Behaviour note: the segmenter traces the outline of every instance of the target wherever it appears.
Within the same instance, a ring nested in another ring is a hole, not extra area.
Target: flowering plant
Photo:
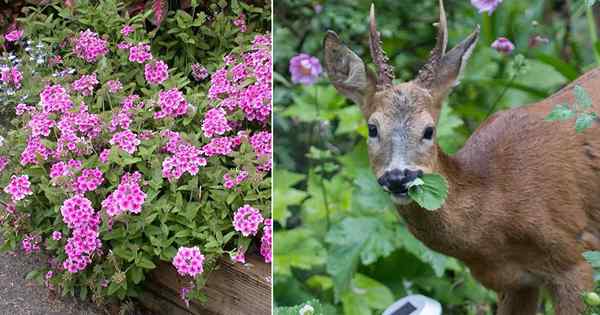
[[[44,250],[50,255],[48,264],[30,275],[65,294],[89,296],[101,304],[108,297],[124,298],[137,296],[148,271],[154,269],[159,260],[170,262],[189,283],[182,299],[200,298],[206,275],[223,255],[242,262],[246,251],[257,249],[267,262],[271,261],[270,181],[271,158],[271,37],[261,28],[262,22],[246,21],[243,28],[235,29],[231,44],[206,47],[207,66],[195,65],[192,72],[175,67],[174,59],[153,44],[155,36],[166,39],[166,33],[146,32],[143,24],[148,15],[120,16],[121,8],[115,1],[102,1],[96,8],[90,4],[66,8],[54,7],[44,9],[58,11],[54,16],[40,9],[22,21],[22,33],[14,42],[14,51],[0,60],[3,75],[0,99],[14,109],[15,116],[0,148],[0,218],[4,240],[3,249],[23,249],[27,254]],[[202,19],[192,20],[199,38],[206,31],[214,36],[231,36],[230,22],[240,18],[249,5],[233,3],[231,10],[221,7],[203,8]],[[41,21],[61,28],[39,27]],[[94,20],[99,11],[103,18]]]

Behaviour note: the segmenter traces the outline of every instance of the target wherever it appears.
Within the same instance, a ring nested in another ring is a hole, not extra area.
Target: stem
[[[485,117],[487,118],[488,117],[495,111],[495,109],[500,101],[505,95],[508,90],[514,81],[516,77],[516,75],[513,75],[509,82],[504,87],[502,91],[497,98],[491,107],[488,111]]]
[[[324,165],[323,161],[319,160],[319,165],[321,170],[320,183],[326,214],[326,227],[328,231],[330,227],[330,212],[329,207],[328,196],[327,191],[325,187],[324,176],[325,176],[324,171]],[[315,92],[316,118],[317,118],[317,128],[320,129],[319,123],[320,109],[318,94],[318,88],[316,85],[314,86]],[[311,135],[311,143],[313,143],[314,137],[313,138],[314,132],[314,128]]]
[[[592,7],[587,7],[586,10],[587,20],[591,38],[592,43],[592,47],[596,61],[596,63],[600,65],[600,52],[596,49],[596,45],[598,41],[598,37],[597,30],[596,26],[592,9]]]

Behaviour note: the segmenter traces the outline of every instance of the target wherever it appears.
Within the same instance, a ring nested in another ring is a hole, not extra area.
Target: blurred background
[[[278,314],[296,313],[308,302],[321,314],[378,314],[394,301],[408,294],[419,293],[435,298],[444,306],[444,314],[494,314],[497,296],[476,283],[463,263],[429,250],[410,234],[385,194],[381,191],[369,169],[366,150],[366,125],[358,108],[335,91],[318,65],[323,53],[321,45],[326,29],[335,30],[347,45],[369,63],[371,59],[368,49],[368,10],[372,0],[342,1],[278,0],[274,2],[275,78],[274,102],[276,114],[274,118],[275,140],[274,208],[275,230],[275,302]],[[471,133],[493,112],[534,102],[550,95],[600,62],[600,46],[597,39],[600,11],[594,0],[505,1],[445,0],[449,26],[449,49],[464,38],[479,24],[482,28],[482,35],[459,86],[454,89],[442,111],[437,131],[437,142],[448,154],[458,151]],[[420,1],[376,0],[377,20],[387,54],[394,65],[398,82],[413,79],[435,44],[436,29],[432,24],[438,20],[437,0]],[[540,306],[540,314],[553,314],[551,304],[546,296]],[[304,64],[305,73],[298,73],[298,62],[292,62],[295,58],[311,61]],[[480,12],[484,2],[496,5],[494,12]]]

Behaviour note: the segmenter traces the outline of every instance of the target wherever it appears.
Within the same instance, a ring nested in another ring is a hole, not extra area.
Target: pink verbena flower
[[[15,110],[16,115],[19,116],[23,115],[26,112],[33,111],[35,108],[32,106],[27,106],[29,105],[22,103],[20,103],[16,105]]]
[[[45,112],[37,113],[32,115],[31,119],[28,123],[27,126],[30,128],[32,137],[45,136],[49,136],[51,128],[55,126],[55,121],[49,118],[49,113]]]
[[[159,99],[160,111],[155,113],[154,116],[155,119],[161,119],[167,117],[171,117],[175,118],[186,114],[188,109],[189,104],[185,99],[182,92],[176,88],[168,90],[159,92]]]
[[[95,222],[95,211],[92,206],[92,202],[88,199],[82,195],[78,194],[73,197],[66,199],[60,209],[63,218],[63,222],[68,225],[69,228],[73,229],[77,229],[89,227],[91,223]]]
[[[209,74],[207,69],[202,65],[198,63],[195,63],[191,65],[192,73],[192,75],[196,81],[201,81],[208,77]]]
[[[22,175],[20,176],[12,175],[9,184],[4,188],[4,192],[10,194],[13,202],[15,202],[24,199],[28,195],[32,195],[33,193],[31,189],[31,184],[30,184],[28,175]]]
[[[496,8],[503,1],[501,0],[471,0],[471,4],[476,7],[479,11],[479,13],[487,12],[491,15]]]
[[[233,147],[234,143],[230,137],[221,137],[217,138],[214,138],[207,144],[202,147],[202,153],[209,157],[219,155],[230,155],[233,151]]]
[[[234,25],[238,27],[239,27],[240,31],[241,32],[243,33],[247,31],[245,16],[243,13],[240,13],[240,14],[233,22]]]
[[[231,189],[237,185],[238,185],[247,178],[248,174],[248,172],[244,171],[240,171],[238,175],[234,178],[232,178],[229,174],[225,174],[223,177],[224,181],[224,187],[227,189]]]
[[[235,230],[241,232],[243,236],[248,237],[246,236],[255,235],[258,231],[259,225],[263,222],[263,218],[260,212],[256,209],[247,204],[238,209],[234,215],[233,225]]]
[[[9,158],[6,156],[0,156],[0,173],[4,170],[9,163]]]
[[[53,231],[52,235],[51,236],[52,239],[56,241],[60,240],[61,238],[62,240],[62,233],[59,231]]]
[[[121,50],[129,50],[133,45],[131,43],[127,42],[120,42],[117,44],[117,48]]]
[[[109,156],[111,151],[110,149],[105,149],[100,153],[99,157],[99,161],[104,164],[108,163],[109,160]]]
[[[167,130],[162,133],[162,135],[170,139],[164,149],[173,155],[164,160],[162,164],[162,171],[163,177],[167,178],[171,182],[180,178],[186,172],[193,176],[199,172],[199,168],[206,165],[207,161],[201,156],[202,151],[196,147],[184,141],[177,133]]]
[[[22,73],[15,67],[9,67],[5,66],[1,68],[0,76],[0,80],[4,83],[8,85],[14,86],[17,90],[21,88],[21,82],[23,78]]]
[[[41,235],[27,234],[22,241],[22,247],[26,254],[28,255],[34,252],[39,252],[40,248],[39,244],[41,241]]]
[[[244,264],[246,263],[245,254],[246,251],[242,246],[235,251],[235,255],[233,255],[232,259],[237,262]]]
[[[200,250],[197,246],[193,247],[180,247],[177,253],[173,259],[172,263],[177,270],[180,275],[184,276],[188,275],[194,277],[203,272],[203,263],[205,259]]]
[[[45,161],[46,161],[53,152],[43,144],[41,142],[39,137],[30,137],[28,141],[27,145],[25,149],[21,154],[20,163],[23,167],[29,164],[38,164],[38,157]]]
[[[121,90],[123,87],[122,83],[118,80],[110,80],[106,82],[106,84],[108,87],[109,92],[114,94]]]
[[[317,58],[304,53],[301,53],[291,58],[289,65],[289,70],[291,74],[292,78],[292,82],[301,84],[306,85],[310,85],[314,84],[317,80],[322,71],[321,64]]]
[[[257,35],[256,35],[252,42],[252,48],[257,50],[263,48],[270,48],[272,43],[271,37],[270,34],[261,35],[259,34]]]
[[[15,29],[5,34],[4,36],[7,42],[14,42],[19,40],[22,36],[24,32],[22,29]]]
[[[161,60],[155,60],[150,62],[145,65],[145,77],[147,81],[150,85],[157,85],[167,80],[169,76],[168,71],[168,65]]]
[[[255,134],[250,138],[250,142],[258,158],[267,158],[265,162],[256,168],[262,171],[268,171],[271,169],[272,161],[271,157],[272,151],[272,134],[266,131],[262,131]]]
[[[232,130],[227,120],[225,111],[220,108],[212,108],[206,112],[202,126],[202,128],[205,137],[212,137],[215,135],[222,135],[226,132]]]
[[[500,37],[492,43],[491,47],[495,49],[497,51],[504,54],[511,54],[515,47],[513,43],[508,39],[504,37]]]
[[[83,75],[77,80],[72,83],[72,89],[80,93],[84,96],[88,96],[92,94],[95,86],[100,82],[97,80],[96,73],[94,73],[90,75]]]
[[[87,29],[86,31],[82,31],[79,36],[75,41],[74,54],[83,59],[89,63],[93,63],[108,52],[108,44],[106,40],[100,38],[98,34],[91,31],[92,30]]]
[[[58,112],[63,113],[69,110],[73,105],[73,104],[65,88],[58,84],[53,85],[48,85],[44,88],[40,94],[41,103],[43,108],[43,111],[48,112]]]
[[[134,214],[138,214],[142,211],[142,206],[145,200],[146,195],[139,186],[142,176],[138,171],[133,173],[125,173],[121,178],[120,184],[115,191],[108,195],[106,199],[102,203],[102,208],[106,210],[107,214],[111,217],[118,215],[123,212],[127,211]]]
[[[263,235],[261,239],[261,243],[260,252],[261,254],[264,258],[266,263],[268,263],[272,262],[272,219],[266,219],[264,222],[263,231]]]
[[[129,48],[129,61],[133,62],[144,63],[149,60],[152,59],[152,55],[150,51],[150,47],[148,44],[140,43],[136,44],[138,45],[134,45]]]
[[[87,191],[94,191],[102,184],[104,180],[102,171],[98,168],[93,169],[84,169],[81,174],[77,179],[75,184],[76,192],[79,193],[84,193]]]
[[[125,25],[120,31],[120,32],[124,37],[128,37],[129,35],[135,31],[134,27],[130,25]]]
[[[117,145],[121,149],[129,153],[129,154],[133,154],[137,150],[137,146],[141,143],[136,134],[129,130],[125,130],[114,135],[109,143],[113,145]]]

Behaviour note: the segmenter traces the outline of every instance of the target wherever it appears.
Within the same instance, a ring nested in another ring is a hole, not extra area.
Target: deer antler
[[[438,29],[437,39],[435,48],[431,51],[430,58],[419,72],[418,80],[422,82],[430,82],[435,72],[435,69],[444,55],[446,51],[448,34],[447,33],[447,20],[443,0],[439,0],[439,9],[440,11],[439,22],[437,23]]]
[[[377,73],[377,77],[376,88],[380,90],[386,87],[392,86],[392,82],[394,78],[394,72],[393,67],[389,64],[389,60],[382,48],[381,45],[380,33],[377,30],[375,18],[375,11],[374,4],[372,4],[370,10],[370,49],[373,60],[378,69]]]

